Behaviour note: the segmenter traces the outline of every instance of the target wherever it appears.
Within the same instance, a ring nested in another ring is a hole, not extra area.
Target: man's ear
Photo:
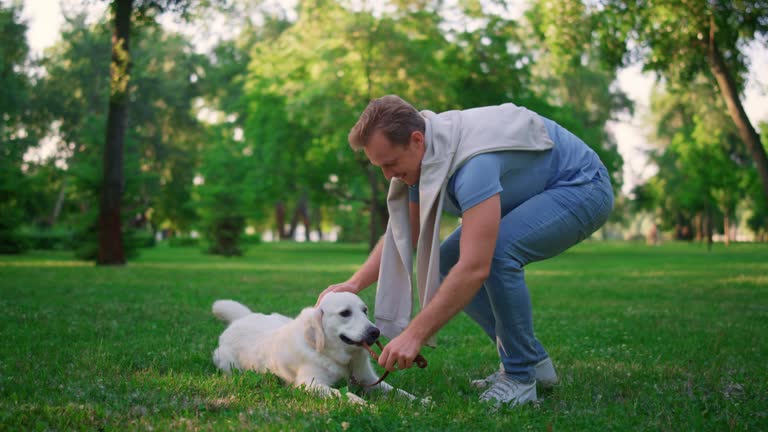
[[[412,132],[410,138],[410,143],[417,146],[417,150],[423,151],[425,147],[425,136],[422,132],[417,130]]]
[[[323,312],[321,308],[317,307],[311,310],[305,322],[305,331],[304,335],[307,343],[317,351],[323,351],[325,344],[325,338],[322,323]]]

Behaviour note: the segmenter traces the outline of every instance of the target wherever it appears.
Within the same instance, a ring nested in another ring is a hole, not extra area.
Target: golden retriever
[[[214,315],[230,324],[219,338],[219,345],[213,354],[213,362],[221,370],[227,373],[234,369],[273,373],[292,385],[305,388],[322,396],[341,396],[341,392],[331,387],[342,378],[363,386],[369,386],[377,381],[378,377],[371,366],[369,353],[364,346],[373,344],[379,337],[379,329],[374,326],[367,317],[367,307],[357,295],[346,292],[333,292],[324,296],[317,307],[307,307],[294,319],[275,313],[268,315],[253,312],[242,304],[229,300],[217,300],[212,307]],[[370,387],[366,387],[366,391],[375,389],[387,392],[394,389],[389,384],[382,382]],[[354,403],[364,403],[363,399],[352,393],[347,393],[347,397]],[[414,396],[398,388],[397,393],[413,400]]]

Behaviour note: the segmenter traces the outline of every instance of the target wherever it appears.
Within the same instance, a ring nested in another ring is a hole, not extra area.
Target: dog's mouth
[[[351,345],[360,345],[364,342],[360,341],[354,341],[345,335],[341,333],[340,338],[344,343]]]
[[[356,341],[343,334],[339,336],[341,340],[345,343],[350,345],[367,347],[374,344],[378,339],[378,331],[374,332],[376,333],[371,333],[366,335],[362,340]]]

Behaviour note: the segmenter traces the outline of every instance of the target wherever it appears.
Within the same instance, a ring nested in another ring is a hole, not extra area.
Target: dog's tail
[[[214,315],[221,320],[230,323],[236,320],[252,313],[250,309],[240,303],[230,300],[219,300],[214,302],[212,309]]]

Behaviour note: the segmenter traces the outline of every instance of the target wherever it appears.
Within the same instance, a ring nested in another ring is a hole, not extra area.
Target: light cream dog
[[[230,324],[219,338],[219,346],[213,353],[214,364],[223,371],[228,373],[234,369],[273,373],[292,385],[301,386],[323,396],[341,396],[340,392],[330,386],[344,378],[361,385],[369,385],[377,381],[378,377],[371,366],[369,354],[362,344],[371,345],[379,338],[379,330],[368,319],[366,306],[358,296],[348,292],[336,293],[332,292],[325,295],[318,306],[306,308],[294,319],[274,313],[269,315],[254,313],[244,305],[230,300],[220,300],[215,302],[212,309],[215,316]],[[375,389],[387,392],[394,389],[389,384],[382,382],[374,386],[366,388],[366,392]],[[347,393],[347,397],[353,402],[364,403],[363,399],[352,393]],[[410,399],[416,399],[407,392],[397,389],[398,393]]]

